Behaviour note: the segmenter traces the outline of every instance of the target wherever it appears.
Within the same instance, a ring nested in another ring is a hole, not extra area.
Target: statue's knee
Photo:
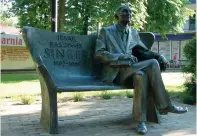
[[[157,60],[155,59],[151,59],[151,62],[152,66],[159,66],[159,64]]]
[[[151,59],[151,63],[154,64],[158,64],[158,61],[155,59]]]
[[[146,74],[142,71],[137,71],[134,75],[134,79],[138,79],[138,80],[144,77],[145,75]]]
[[[137,94],[141,94],[145,91],[147,90],[143,89],[145,85],[146,87],[148,79],[148,78],[145,72],[143,71],[137,71],[134,76],[133,82],[133,86],[136,92],[136,88],[137,90]],[[136,96],[136,93],[135,94]]]

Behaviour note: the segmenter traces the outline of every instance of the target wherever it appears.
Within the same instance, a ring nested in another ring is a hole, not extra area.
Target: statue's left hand
[[[160,55],[160,57],[158,59],[160,66],[160,68],[161,72],[166,70],[167,66],[168,66],[168,62],[166,58],[162,55]]]

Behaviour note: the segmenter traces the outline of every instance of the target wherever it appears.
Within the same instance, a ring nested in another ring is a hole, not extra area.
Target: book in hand
[[[131,66],[131,61],[129,60],[114,60],[110,62],[110,66],[113,67],[127,67]]]

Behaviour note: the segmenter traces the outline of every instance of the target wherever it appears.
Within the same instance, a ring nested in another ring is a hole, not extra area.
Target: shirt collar
[[[116,27],[119,32],[126,32],[128,35],[129,30],[129,26],[124,27],[118,24],[116,24]]]

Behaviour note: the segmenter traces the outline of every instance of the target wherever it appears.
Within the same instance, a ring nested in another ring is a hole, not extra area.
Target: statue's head
[[[127,24],[130,23],[131,15],[131,8],[129,6],[125,5],[122,5],[116,10],[115,17],[118,21],[118,22],[127,23]]]

